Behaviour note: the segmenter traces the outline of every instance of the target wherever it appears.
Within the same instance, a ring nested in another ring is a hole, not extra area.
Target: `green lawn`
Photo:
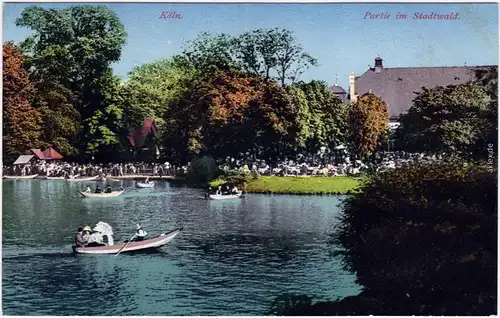
[[[257,179],[251,180],[246,187],[246,192],[253,193],[264,193],[287,194],[343,194],[353,192],[361,183],[361,178],[346,177],[342,176],[332,177],[264,177],[262,176]],[[210,185],[215,186],[224,182],[221,180],[214,180]]]

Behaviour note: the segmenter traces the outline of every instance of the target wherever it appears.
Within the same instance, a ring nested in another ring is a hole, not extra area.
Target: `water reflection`
[[[58,315],[248,315],[263,314],[276,296],[287,293],[309,294],[324,298],[332,298],[359,293],[353,275],[342,270],[340,260],[329,255],[328,234],[336,220],[338,197],[270,196],[248,194],[245,199],[220,201],[199,200],[204,192],[180,186],[172,186],[165,182],[157,182],[154,189],[137,190],[133,181],[122,181],[127,195],[115,200],[89,200],[78,196],[78,191],[87,185],[61,181],[24,180],[3,183],[3,301],[5,314]],[[75,256],[70,252],[75,228],[86,224],[93,225],[101,220],[107,222],[113,227],[116,241],[129,239],[135,230],[135,223],[140,222],[151,236],[183,225],[184,231],[166,246],[156,252],[115,256]]]

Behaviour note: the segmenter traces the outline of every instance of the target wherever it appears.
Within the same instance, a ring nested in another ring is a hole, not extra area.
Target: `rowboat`
[[[241,191],[236,194],[223,195],[211,194],[209,196],[210,199],[213,200],[214,200],[233,199],[238,198],[242,195],[242,191]]]
[[[119,196],[125,192],[123,191],[114,191],[110,193],[106,193],[102,192],[103,193],[98,193],[86,192],[80,191],[80,194],[85,197],[90,198],[102,198],[115,197]]]
[[[136,186],[139,188],[150,188],[154,187],[154,181],[150,181],[148,182],[136,182]]]
[[[37,174],[33,174],[35,175],[19,176],[3,176],[3,178],[8,179],[33,179],[39,175]]]
[[[123,243],[116,245],[101,246],[91,247],[79,247],[73,246],[74,253],[83,254],[116,254],[122,249],[120,253],[149,250],[158,248],[168,243],[169,242],[182,231],[182,227],[169,232],[160,234],[160,235],[147,240],[131,242],[127,244]]]
[[[65,177],[45,177],[46,180],[64,180],[67,178]]]
[[[71,178],[71,177],[66,180],[68,181],[74,182],[87,181],[92,181],[97,180],[98,176],[93,176],[95,177],[78,178]]]

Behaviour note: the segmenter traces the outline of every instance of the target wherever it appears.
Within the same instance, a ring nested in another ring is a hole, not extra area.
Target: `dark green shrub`
[[[401,295],[406,295],[405,300],[392,303],[392,311],[378,314],[427,315],[487,315],[496,313],[497,229],[497,198],[496,173],[489,173],[485,167],[466,165],[459,163],[443,163],[430,165],[416,164],[373,176],[360,191],[345,201],[341,224],[335,235],[335,241],[346,249],[337,253],[344,256],[347,269],[357,273],[357,282],[364,286],[366,292],[375,292],[378,296],[391,304],[391,299],[399,299]]]
[[[210,157],[205,156],[205,157],[193,159],[190,164],[187,174],[188,183],[192,186],[205,187],[209,184],[210,181],[215,179],[220,176],[221,172],[214,159]]]

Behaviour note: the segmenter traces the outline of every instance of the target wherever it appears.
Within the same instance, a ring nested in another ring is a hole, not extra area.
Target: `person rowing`
[[[108,185],[106,192],[107,193],[112,193],[112,190],[110,185]]]
[[[96,186],[95,193],[102,193],[102,191],[100,187],[98,186]]]
[[[137,224],[137,229],[136,234],[135,241],[142,241],[147,236],[147,232],[143,230],[140,223]]]

